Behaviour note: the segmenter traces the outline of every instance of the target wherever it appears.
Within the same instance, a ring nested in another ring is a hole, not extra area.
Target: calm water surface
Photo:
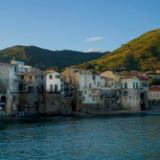
[[[77,118],[56,118],[48,122],[30,123],[25,123],[10,125],[0,128],[0,160],[69,160],[138,160],[160,160],[160,116],[146,116],[144,117],[119,117],[113,118],[109,117],[97,118],[85,118],[81,119]]]

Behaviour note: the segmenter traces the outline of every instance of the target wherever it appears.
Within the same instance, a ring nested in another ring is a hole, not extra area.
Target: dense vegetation
[[[103,71],[109,69],[125,68],[129,70],[140,70],[144,71],[149,70],[155,70],[160,69],[160,29],[157,29],[146,33],[122,46],[116,50],[110,53],[90,62],[80,65],[80,67],[85,68],[91,69],[94,71]]]
[[[96,52],[88,53],[80,52],[68,50],[57,51],[53,51],[33,46],[15,46],[13,47],[7,48],[3,50],[0,51],[0,61],[3,62],[8,62],[13,58],[15,58],[17,60],[22,60],[28,64],[34,66],[38,66],[42,69],[45,69],[51,67],[63,68],[67,66],[83,63],[97,58],[103,55],[102,53],[94,53]]]

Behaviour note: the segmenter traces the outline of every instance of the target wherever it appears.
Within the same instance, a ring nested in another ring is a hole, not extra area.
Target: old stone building
[[[122,77],[122,76],[123,75],[118,72],[108,71],[106,71],[102,73],[101,72],[100,76],[106,79],[107,84],[110,88],[115,89],[121,89],[121,82],[120,81]]]
[[[149,102],[150,103],[150,107],[157,106],[159,106],[160,104],[160,86],[158,85],[153,85],[155,86],[150,86],[148,92],[148,96],[147,94]]]
[[[121,87],[122,85],[121,94],[121,104],[122,108],[133,111],[140,111],[141,109],[141,105],[140,107],[141,102],[140,95],[140,81],[137,77],[133,76],[133,77],[131,76],[129,77],[128,77],[121,79]]]
[[[82,112],[94,113],[99,112],[104,112],[117,108],[118,104],[117,101],[114,101],[116,94],[115,93],[113,97],[113,93],[111,92],[111,88],[108,82],[108,79],[96,74],[93,74],[91,71],[78,69],[73,67],[69,68],[68,68],[63,72],[62,73],[62,78],[64,81],[64,82],[68,84],[68,86],[72,91],[72,95],[74,98],[74,102],[72,102],[72,108],[73,111]],[[109,103],[107,102],[108,100],[109,102]],[[111,106],[112,103],[112,108]],[[114,102],[114,106],[113,104]]]
[[[17,101],[17,97],[18,87],[19,79],[17,74],[17,70],[16,66],[12,64],[0,63],[0,112],[5,114],[8,115],[15,113],[17,109],[16,107]]]

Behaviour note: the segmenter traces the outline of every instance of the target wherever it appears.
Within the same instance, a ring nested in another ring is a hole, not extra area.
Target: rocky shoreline
[[[9,116],[7,118],[7,116],[0,119],[0,125],[9,124],[20,122],[29,123],[42,122],[46,122],[52,120],[54,120],[54,118],[63,118],[67,117],[74,118],[84,118],[105,117],[127,117],[144,116],[160,116],[160,111],[151,110],[135,112],[128,111],[124,111],[120,110],[122,111],[114,111],[106,113],[82,113],[76,112],[69,114],[62,114],[46,115],[47,114],[40,115],[36,114],[28,116],[23,116],[19,117]]]

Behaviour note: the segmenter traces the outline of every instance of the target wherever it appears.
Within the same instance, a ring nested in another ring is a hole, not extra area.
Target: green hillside
[[[13,47],[7,48],[3,50],[0,51],[0,61],[3,62],[8,62],[13,58],[15,58],[17,60],[21,60],[25,62],[30,65],[35,66],[35,65],[40,67],[40,68],[44,69],[55,66],[58,68],[63,68],[67,66],[83,63],[97,58],[103,55],[102,53],[98,53],[92,52],[94,53],[88,53],[73,51],[69,50],[55,51],[48,50],[33,46],[15,46]]]
[[[160,69],[160,29],[157,29],[146,33],[122,46],[116,50],[110,53],[88,63],[82,64],[81,67],[85,68],[89,68],[95,71],[102,71],[110,69],[125,68],[129,70],[140,70],[144,71],[149,70],[153,70]]]

